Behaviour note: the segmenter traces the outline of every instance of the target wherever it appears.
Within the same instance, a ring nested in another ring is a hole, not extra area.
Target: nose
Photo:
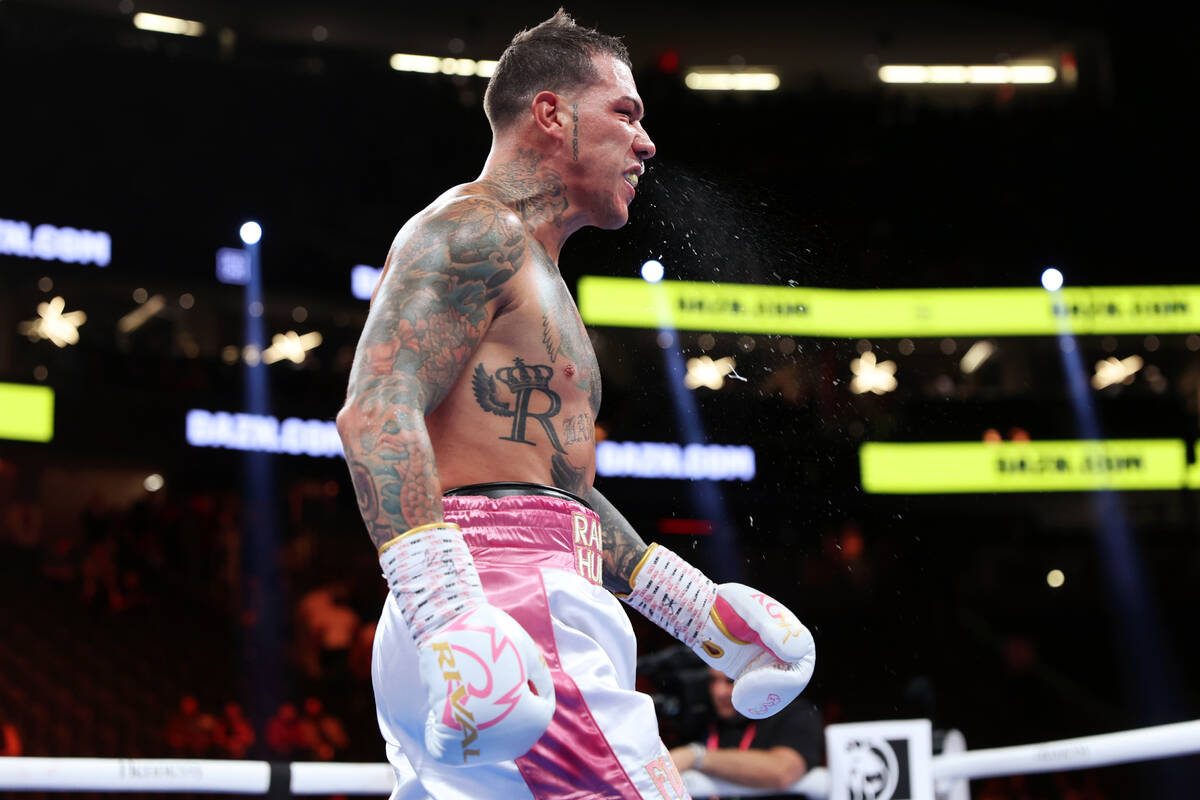
[[[633,150],[640,160],[645,161],[653,157],[656,152],[656,147],[644,129],[639,129],[639,132],[633,143]]]

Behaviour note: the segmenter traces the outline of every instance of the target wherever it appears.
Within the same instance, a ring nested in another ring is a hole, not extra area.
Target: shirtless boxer
[[[587,224],[614,230],[625,224],[645,163],[656,151],[641,122],[644,112],[621,41],[575,24],[562,10],[543,24],[517,35],[502,56],[484,97],[494,143],[478,180],[449,190],[403,226],[392,245],[361,337],[338,425],[362,514],[391,589],[377,630],[372,668],[379,723],[399,780],[393,798],[686,798],[686,792],[657,733],[652,701],[634,690],[635,645],[631,626],[614,594],[695,649],[703,659],[736,679],[733,702],[747,717],[769,716],[795,697],[809,680],[815,659],[812,638],[791,613],[767,596],[738,584],[716,585],[663,546],[648,546],[593,485],[594,423],[600,404],[600,377],[592,347],[556,261],[567,237]]]

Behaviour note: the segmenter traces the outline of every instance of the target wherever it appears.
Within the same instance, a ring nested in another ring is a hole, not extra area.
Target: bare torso
[[[556,486],[586,496],[594,477],[594,425],[600,402],[600,377],[594,351],[572,297],[554,262],[534,237],[526,234],[515,273],[503,283],[501,295],[492,301],[493,315],[483,336],[443,398],[425,418],[442,491],[469,484],[497,481],[524,481]],[[486,186],[466,184],[446,193],[400,232],[392,252],[404,250],[406,231],[419,229],[422,217],[442,215],[449,206],[489,195]]]

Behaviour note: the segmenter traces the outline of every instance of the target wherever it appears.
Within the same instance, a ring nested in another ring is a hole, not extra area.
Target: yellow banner
[[[1189,471],[1184,440],[1134,439],[1128,440],[1067,440],[1024,442],[865,443],[860,450],[861,481],[866,492],[884,494],[929,494],[952,493],[1082,491],[1107,489],[1122,490],[1176,490],[1189,485]]]
[[[1188,488],[1195,489],[1200,489],[1200,442],[1195,443],[1195,449],[1193,461],[1188,467]]]
[[[48,387],[22,384],[0,383],[0,439],[5,439],[40,442],[50,442],[54,433],[54,391]]]
[[[1051,335],[1063,332],[1091,334],[1200,332],[1200,286],[1082,287],[1065,289],[1053,293],[1035,288],[926,289],[914,290],[849,290],[778,286],[669,281],[653,284],[634,278],[583,276],[578,283],[579,305],[584,322],[591,325],[850,338],[877,336],[898,337]]]

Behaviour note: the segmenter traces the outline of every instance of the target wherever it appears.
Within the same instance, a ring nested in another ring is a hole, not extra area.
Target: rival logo
[[[784,606],[763,593],[752,594],[752,599],[757,600],[771,618],[775,620],[777,625],[786,631],[783,640],[784,644],[791,638],[801,636],[805,630],[801,622]]]
[[[454,658],[450,645],[446,643],[436,643],[431,646],[438,656],[438,666],[443,670],[442,677],[447,683],[447,691],[446,702],[443,713],[443,722],[453,728],[456,724],[463,732],[462,746],[463,764],[467,763],[470,756],[478,757],[481,751],[469,747],[478,739],[478,732],[474,724],[474,715],[465,707],[465,700],[468,694],[468,689],[463,683]]]

